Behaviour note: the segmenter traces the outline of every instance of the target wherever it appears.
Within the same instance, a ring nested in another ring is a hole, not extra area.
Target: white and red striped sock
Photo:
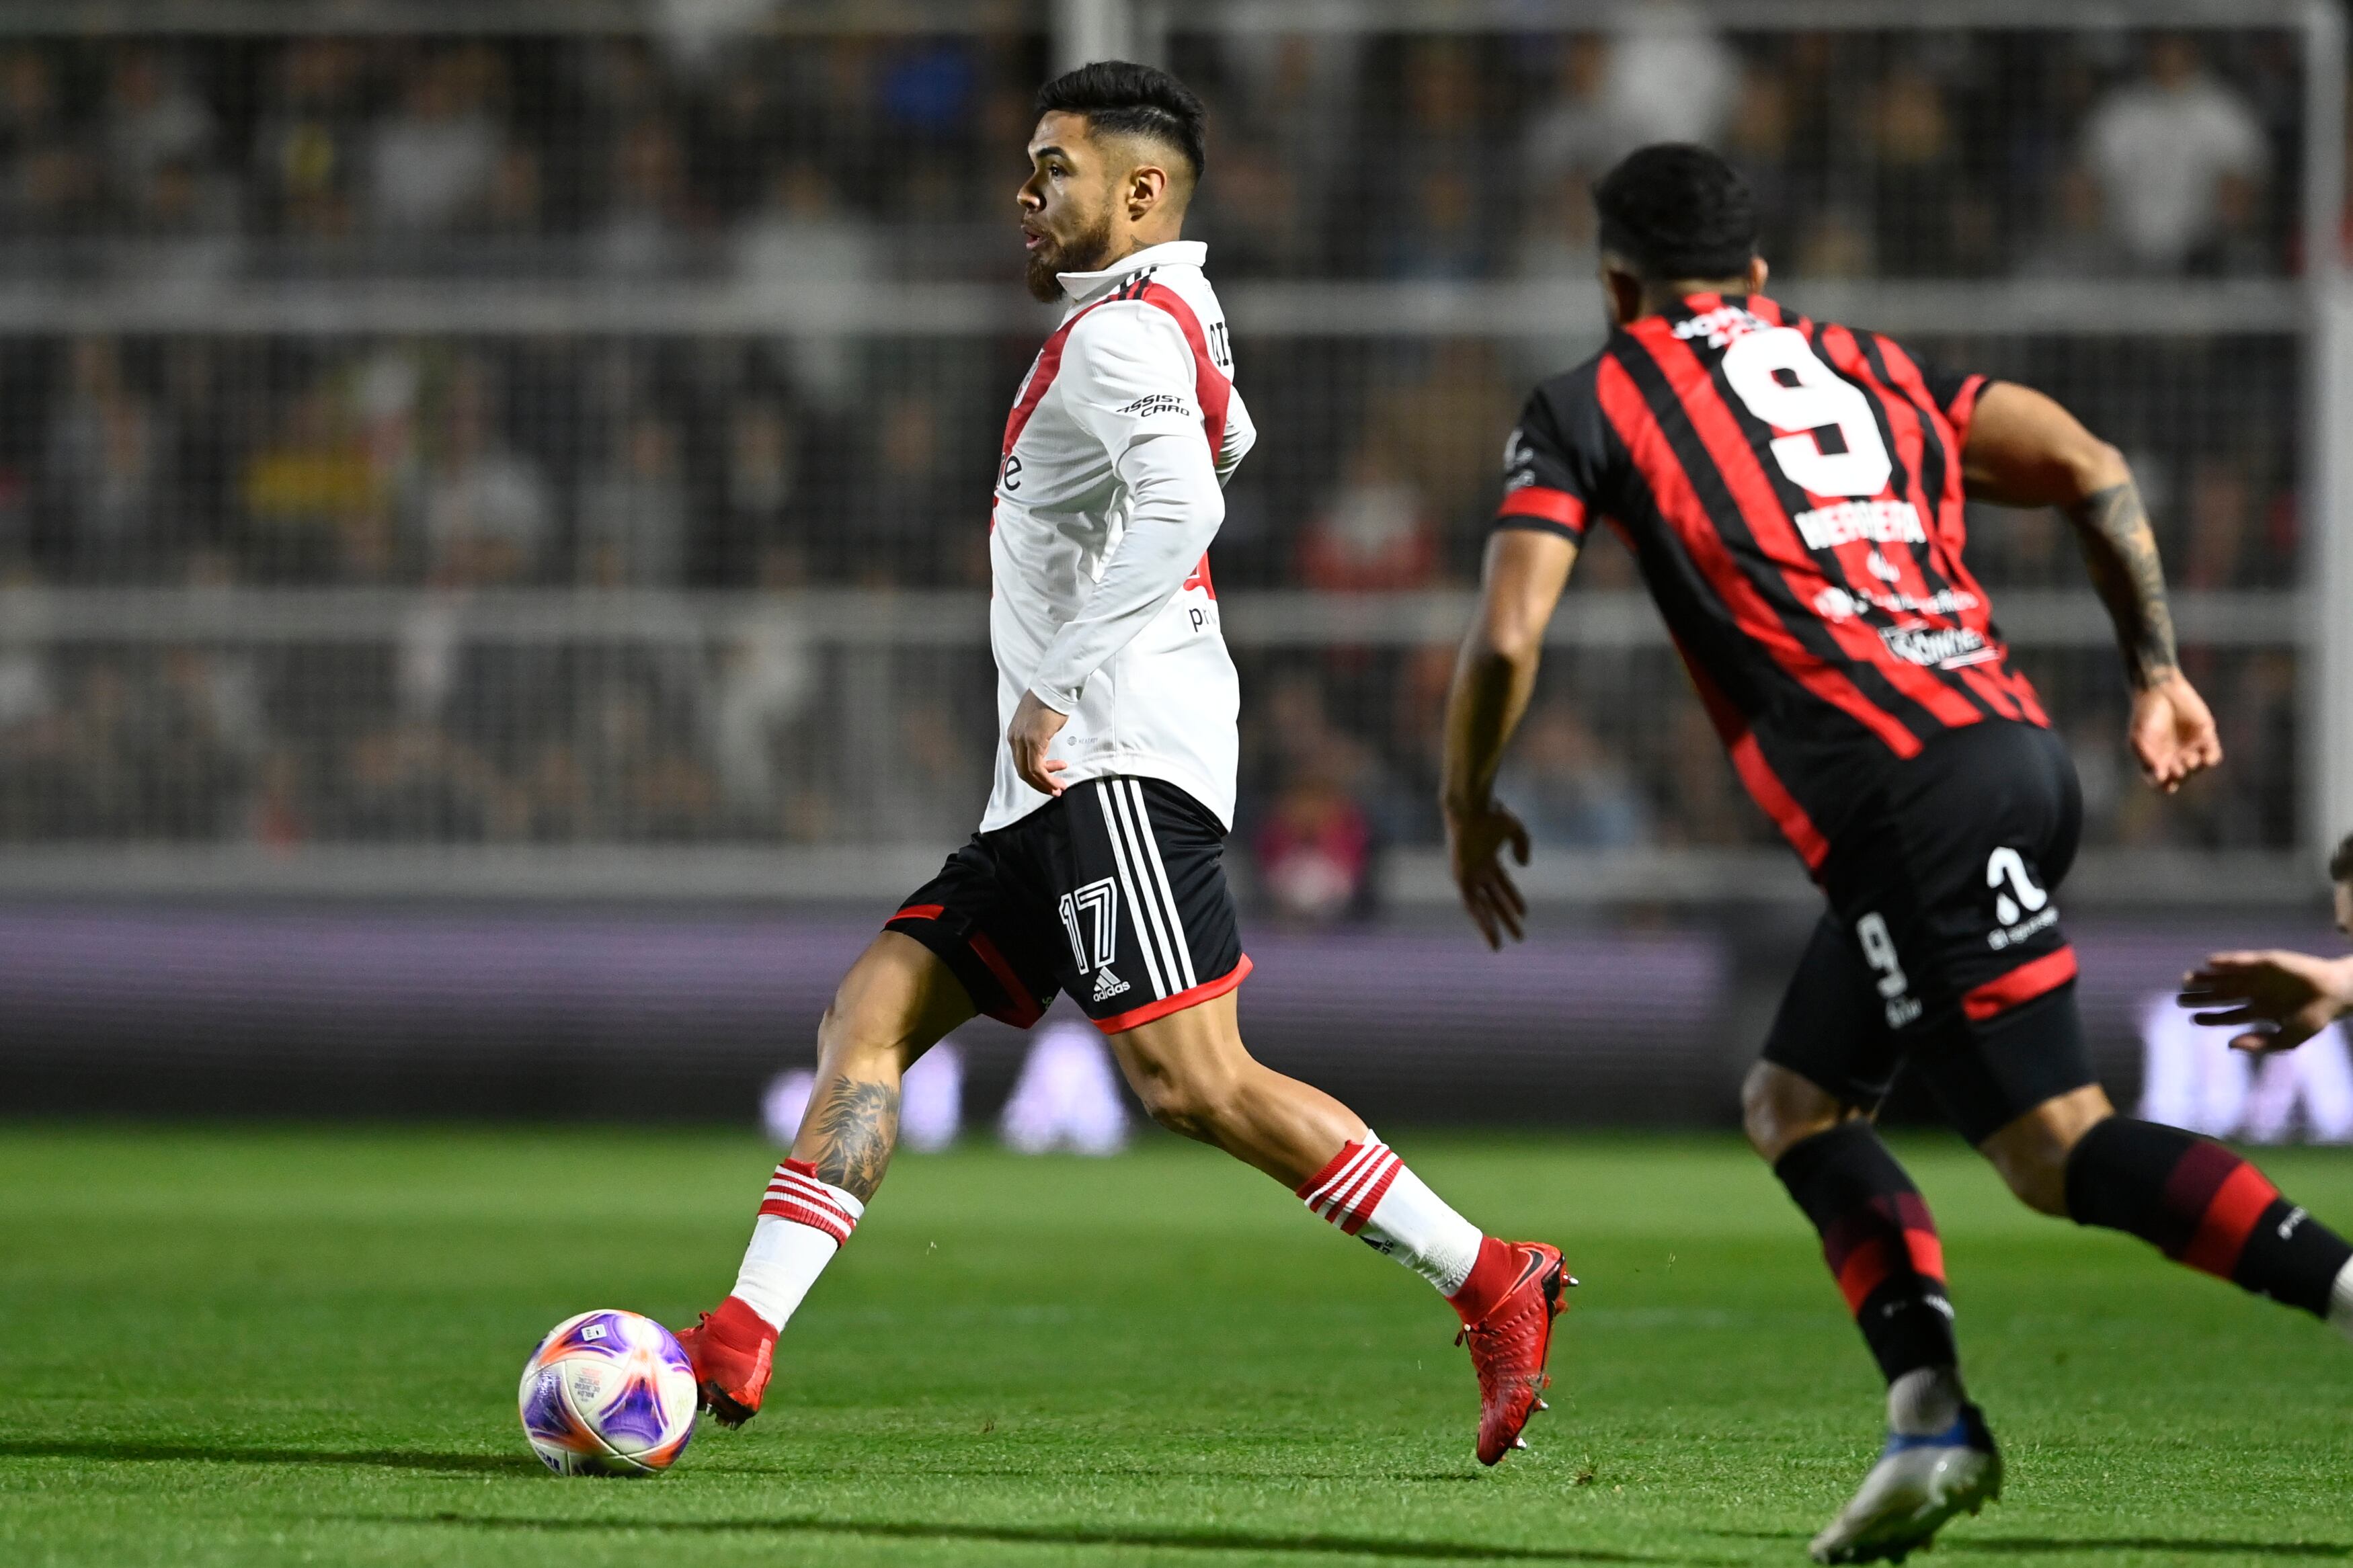
[[[862,1203],[849,1192],[819,1180],[812,1163],[788,1158],[776,1168],[758,1213],[754,1231],[732,1292],[774,1329],[781,1330],[839,1248],[848,1240],[862,1215]]]
[[[1482,1233],[1447,1205],[1368,1129],[1361,1140],[1349,1142],[1334,1159],[1296,1190],[1312,1211],[1421,1275],[1450,1300],[1461,1290],[1480,1256]]]

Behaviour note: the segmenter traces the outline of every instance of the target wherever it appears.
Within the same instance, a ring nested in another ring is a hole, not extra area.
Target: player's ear
[[[1166,202],[1169,195],[1170,182],[1166,170],[1155,164],[1144,164],[1133,169],[1128,175],[1126,198],[1131,221],[1136,221]]]
[[[1747,271],[1747,292],[1752,295],[1764,293],[1769,274],[1768,265],[1761,256],[1752,256]]]

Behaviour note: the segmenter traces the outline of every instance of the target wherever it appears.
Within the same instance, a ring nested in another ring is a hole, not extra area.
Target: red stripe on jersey
[[[2063,948],[2023,964],[1967,992],[1962,999],[1965,1015],[1973,1021],[1983,1021],[2054,990],[2077,977],[2079,965],[2071,946]]]
[[[1194,356],[1197,400],[1201,409],[1213,467],[1220,456],[1230,407],[1231,382],[1218,368],[1209,354],[1206,336],[1194,311],[1179,294],[1164,284],[1147,283],[1135,298],[1164,310],[1176,321]],[[1208,557],[1206,553],[1180,588],[1180,592],[1200,587],[1213,601],[1217,596],[1210,575]]]
[[[1023,430],[1054,382],[1071,331],[1082,317],[1109,300],[1100,300],[1080,310],[1055,330],[1045,342],[1008,416],[1001,446],[1000,459],[1010,455]]]
[[[1728,747],[1731,761],[1752,798],[1771,817],[1810,871],[1818,870],[1829,853],[1830,844],[1767,762],[1753,731],[1744,731]]]
[[[1681,397],[1687,417],[1719,469],[1749,531],[1768,556],[1783,564],[1781,576],[1802,606],[1828,584],[1799,536],[1778,493],[1706,364],[1669,329],[1636,332]],[[1865,625],[1823,621],[1852,662],[1876,668],[1890,684],[1947,728],[1977,722],[1979,710],[1925,669],[1896,656]],[[1856,689],[1855,695],[1882,722],[1872,725],[1902,757],[1915,754],[1922,742],[1893,715],[1885,713]]]
[[[1753,295],[1746,298],[1746,306],[1751,313],[1773,325],[1795,325],[1785,320],[1778,302],[1762,295]]]
[[[923,905],[912,905],[902,908],[885,921],[886,925],[903,920],[938,920],[944,911],[944,906],[936,904]]]
[[[1843,674],[1799,642],[1736,563],[1707,516],[1688,476],[1640,388],[1614,357],[1604,357],[1597,372],[1597,390],[1605,413],[1650,486],[1662,515],[1731,612],[1740,632],[1767,652],[1789,676],[1871,731],[1901,757],[1916,755],[1922,744],[1904,725],[1877,707]]]
[[[1529,484],[1505,494],[1498,507],[1495,517],[1528,517],[1552,522],[1578,534],[1584,532],[1587,506],[1580,499],[1565,490]]]
[[[1202,410],[1204,426],[1213,463],[1221,452],[1230,404],[1231,382],[1217,367],[1208,352],[1206,335],[1194,310],[1176,291],[1160,283],[1148,283],[1136,297],[1143,302],[1155,305],[1175,319],[1191,349],[1195,363],[1197,399]]]
[[[1896,587],[1917,602],[1933,601],[1937,587],[1927,580],[1927,568],[1934,567],[1940,584],[1953,586],[1948,558],[1957,552],[1944,547],[1938,509],[1928,501],[1922,476],[1927,445],[1933,439],[1943,445],[1942,436],[1924,421],[1919,406],[1883,384],[1850,329],[1835,324],[1821,327],[1816,343],[1832,367],[1847,374],[1878,405],[1891,438],[1893,455],[1907,500],[1927,537],[1917,555],[1911,547],[1894,549],[1874,546],[1882,559],[1896,568]],[[2017,705],[2001,690],[1999,677],[1986,678],[1970,666],[1956,669],[1962,685],[1998,717],[2018,718]],[[1926,621],[1960,626],[1968,624],[1960,612],[1914,611]],[[1990,635],[1990,624],[1976,629],[1989,647],[2007,655],[1999,641]]]
[[[1975,600],[1974,606],[1960,613],[1961,623],[1994,643],[1989,598],[1966,563],[1966,501],[1963,461],[1968,417],[1986,377],[1971,377],[1955,405],[1963,415],[1957,422],[1939,410],[1915,362],[1894,342],[1874,333],[1873,340],[1892,381],[1918,408],[1936,411],[1926,416],[1943,426],[1947,458],[1942,495],[1938,498],[1933,531],[1943,546],[1939,568],[1952,587]],[[2006,656],[1999,667],[1985,672],[1987,679],[2001,688],[2025,721],[2048,729],[2049,721],[2028,678],[2010,666]]]

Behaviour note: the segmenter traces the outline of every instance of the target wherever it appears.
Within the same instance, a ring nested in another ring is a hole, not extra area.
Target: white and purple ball
[[[688,1356],[670,1331],[650,1319],[628,1311],[607,1310],[581,1313],[555,1326],[526,1362],[518,1395],[522,1426],[533,1450],[556,1474],[654,1475],[665,1470],[683,1453],[695,1429],[698,1402],[695,1378]]]

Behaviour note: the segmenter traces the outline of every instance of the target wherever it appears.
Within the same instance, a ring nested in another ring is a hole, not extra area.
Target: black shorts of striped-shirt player
[[[1038,1022],[1059,991],[1069,994],[1104,1034],[1120,1033],[1234,990],[1250,971],[1221,859],[1226,830],[1213,815],[1180,787],[1153,778],[1115,777],[1088,780],[1010,826],[977,835],[949,856],[939,875],[907,898],[884,926],[923,943],[956,975],[979,1012],[1024,1029]]]

